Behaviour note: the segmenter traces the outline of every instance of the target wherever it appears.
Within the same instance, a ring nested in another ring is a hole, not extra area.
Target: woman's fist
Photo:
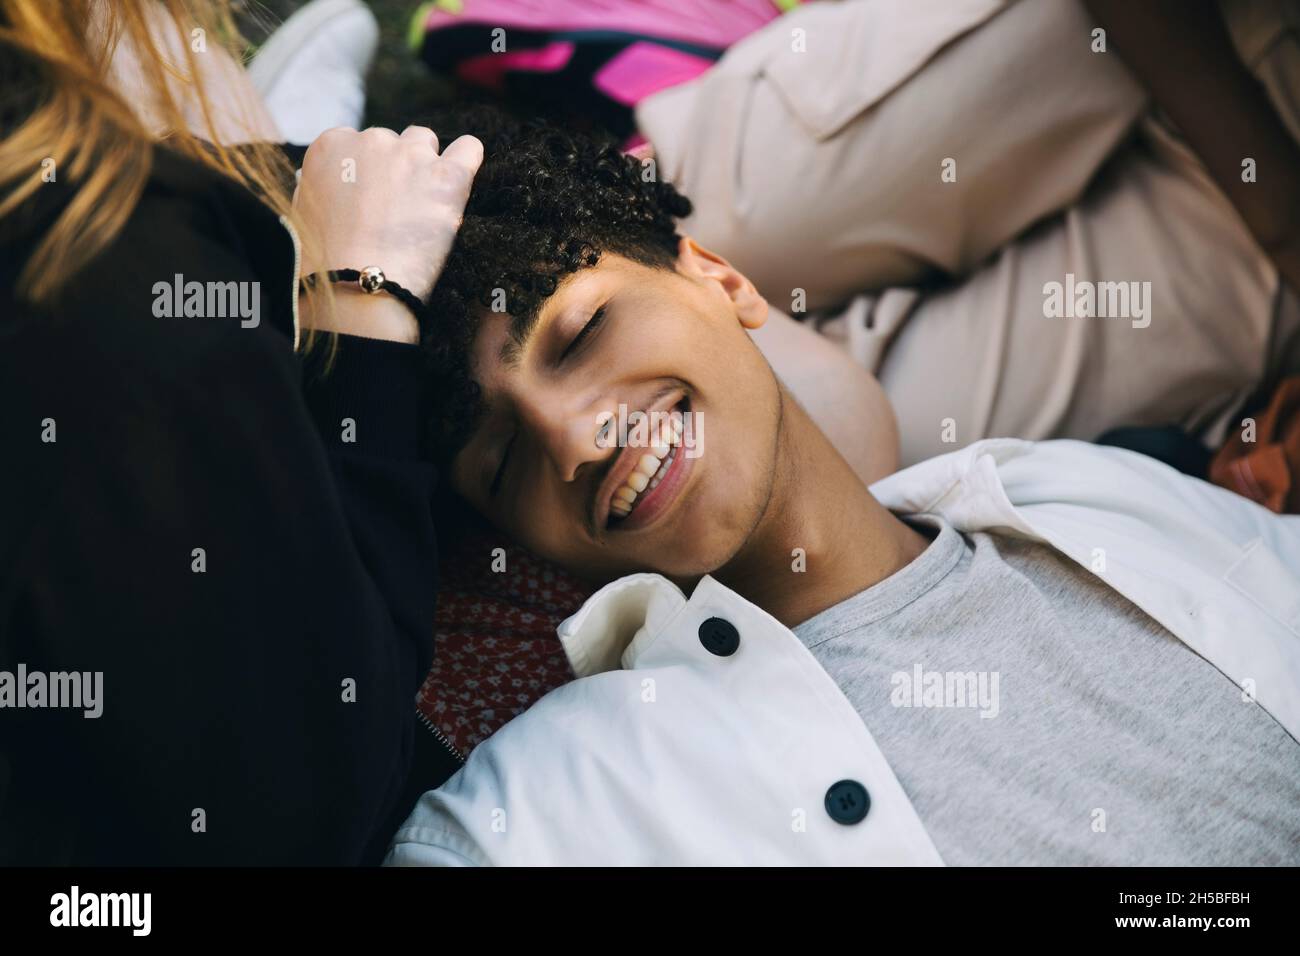
[[[437,135],[429,128],[411,126],[400,135],[383,127],[358,131],[342,128],[328,130],[315,140],[306,152],[293,204],[301,220],[314,238],[303,273],[378,265],[388,277],[424,300],[430,293],[446,261],[462,219],[474,176],[483,160],[483,144],[473,136],[461,136],[440,153]]]

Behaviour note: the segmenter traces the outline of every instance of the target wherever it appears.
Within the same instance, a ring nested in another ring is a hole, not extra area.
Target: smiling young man
[[[473,364],[487,410],[453,465],[453,484],[459,493],[527,547],[591,579],[603,580],[652,568],[686,586],[708,572],[755,599],[751,586],[759,583],[765,609],[791,625],[890,574],[921,551],[925,539],[874,502],[859,479],[776,378],[748,335],[767,318],[767,305],[727,262],[682,238],[672,267],[655,267],[613,254],[567,278],[530,322],[484,321],[473,347]],[[682,422],[682,437],[708,434],[694,458],[684,450],[668,459],[672,441],[607,447],[599,438],[605,417],[621,405],[654,419],[672,412]],[[789,574],[792,547],[803,548],[810,572],[798,577]],[[817,475],[817,494],[805,487],[811,474]]]
[[[396,838],[388,860],[397,864],[1050,863],[1300,863],[1300,581],[1300,519],[1284,518],[1134,454],[1069,442],[985,441],[867,486],[781,381],[753,339],[769,310],[743,274],[674,229],[689,205],[670,186],[643,179],[639,163],[591,141],[537,128],[479,132],[490,145],[458,241],[434,296],[436,309],[459,323],[442,343],[446,444],[455,491],[525,547],[606,585],[559,629],[576,676],[478,747],[458,775],[424,797]],[[685,416],[646,447],[610,446],[606,424],[617,409]],[[707,422],[697,458],[684,453],[686,426]],[[859,427],[890,432],[885,407]],[[510,312],[491,311],[502,293]]]

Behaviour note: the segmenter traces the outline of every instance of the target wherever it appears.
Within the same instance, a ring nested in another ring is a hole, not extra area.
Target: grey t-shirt
[[[1233,682],[1096,576],[1048,546],[1006,536],[961,533],[929,516],[915,522],[923,531],[938,531],[927,551],[898,573],[793,629],[850,700],[881,748],[945,861],[952,864],[1294,865],[1300,863],[1300,744]]]

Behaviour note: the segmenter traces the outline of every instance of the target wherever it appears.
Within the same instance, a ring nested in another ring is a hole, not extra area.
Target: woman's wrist
[[[317,331],[323,331],[410,344],[419,343],[419,324],[410,309],[396,298],[385,294],[372,295],[336,285],[332,301],[319,294],[300,296],[300,312],[304,325]]]

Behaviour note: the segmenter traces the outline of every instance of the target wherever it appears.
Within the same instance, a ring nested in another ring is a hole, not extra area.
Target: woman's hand
[[[437,135],[429,128],[412,126],[399,135],[389,129],[373,128],[360,132],[342,128],[326,131],[312,143],[305,156],[293,206],[311,235],[302,274],[332,269],[379,266],[389,278],[426,300],[447,260],[464,212],[473,178],[483,160],[483,146],[477,138],[463,135],[439,154]],[[340,288],[331,315],[320,309],[310,317],[315,328],[362,336],[412,342],[419,339],[414,318],[395,298],[382,294],[372,296]]]

